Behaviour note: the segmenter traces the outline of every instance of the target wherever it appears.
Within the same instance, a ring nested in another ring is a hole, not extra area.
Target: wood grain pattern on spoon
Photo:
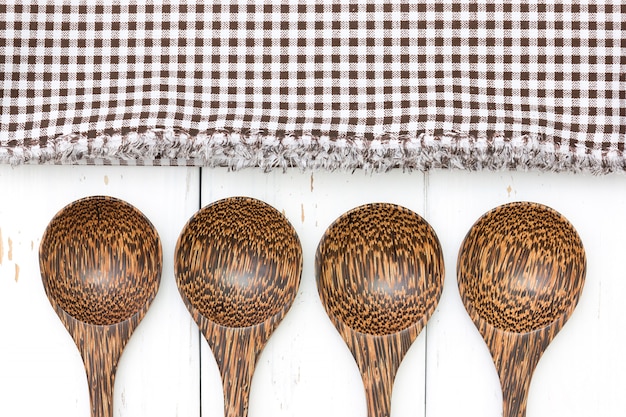
[[[111,417],[113,413],[113,393],[116,369],[122,352],[132,333],[146,313],[159,288],[162,264],[162,253],[160,239],[154,227],[140,211],[126,202],[112,197],[95,196],[78,200],[68,205],[53,217],[43,235],[39,251],[40,267],[44,289],[55,311],[74,340],[82,356],[89,385],[92,417]]]
[[[250,387],[257,359],[272,333],[290,308],[297,294],[302,270],[302,249],[296,232],[284,216],[274,208],[260,200],[244,197],[232,197],[212,203],[198,211],[187,223],[180,234],[175,251],[175,267],[176,281],[183,301],[206,338],[213,352],[222,376],[226,417],[243,417],[247,416]]]
[[[432,227],[421,217],[407,208],[387,203],[372,203],[355,208],[338,218],[326,231],[319,244],[316,255],[316,272],[318,291],[322,302],[330,318],[351,351],[360,370],[364,385],[369,416],[389,417],[390,413],[392,387],[399,365],[410,347],[434,311],[442,291],[444,274],[443,257],[439,241]]]
[[[528,202],[517,202],[500,206],[483,215],[468,232],[460,248],[457,266],[459,292],[466,309],[486,342],[501,380],[504,417],[525,417],[527,400],[532,375],[544,351],[572,314],[582,292],[586,273],[586,256],[580,237],[567,219],[555,210],[541,204]]]

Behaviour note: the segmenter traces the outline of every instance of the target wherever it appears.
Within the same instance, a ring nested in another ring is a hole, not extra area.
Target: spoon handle
[[[130,320],[111,325],[101,326],[93,325],[76,320],[59,308],[57,311],[70,334],[74,340],[83,360],[90,394],[91,417],[113,417],[113,397],[115,377],[118,363],[124,348],[133,330],[137,323],[134,317]]]
[[[493,333],[486,338],[500,379],[503,398],[503,417],[525,417],[529,390],[533,373],[543,353],[554,336],[553,329],[549,326],[542,329],[528,333],[515,333],[494,329]]]
[[[408,330],[392,335],[375,336],[354,332],[344,339],[352,352],[360,371],[364,386],[369,417],[390,417],[393,384],[400,364],[414,339]]]
[[[246,417],[248,412],[250,389],[257,359],[267,341],[267,337],[261,325],[243,328],[233,328],[225,327],[214,324],[209,324],[209,331],[204,331],[207,341],[213,352],[220,371],[223,385],[225,417]]]
[[[85,367],[90,393],[91,417],[113,417],[113,398],[115,377],[117,366],[121,352],[121,347],[114,342],[112,343],[96,331],[90,337],[86,337],[83,343],[83,346],[79,346]]]
[[[128,340],[128,322],[123,322],[115,325],[105,326],[99,326],[85,325],[81,340],[77,344],[84,362],[90,393],[91,417],[113,417],[113,398],[115,377],[118,363],[125,345]]]

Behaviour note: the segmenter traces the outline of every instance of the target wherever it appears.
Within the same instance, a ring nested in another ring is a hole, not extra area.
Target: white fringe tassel
[[[78,134],[61,136],[53,140],[27,143],[0,143],[0,163],[13,165],[26,164],[158,165],[219,166],[235,170],[251,167],[259,167],[265,171],[277,169],[298,168],[302,170],[364,170],[368,172],[383,172],[394,169],[427,171],[433,169],[498,170],[527,170],[583,172],[598,174],[626,171],[626,159],[623,151],[612,145],[606,149],[590,149],[584,146],[572,149],[555,143],[540,136],[525,135],[513,138],[496,135],[489,137],[475,137],[459,132],[449,132],[438,137],[424,134],[412,136],[383,135],[370,140],[360,137],[338,137],[303,135],[287,135],[279,137],[260,133],[247,133],[232,131],[218,131],[193,135],[183,131],[171,129],[150,129],[143,132],[104,134],[91,138]]]

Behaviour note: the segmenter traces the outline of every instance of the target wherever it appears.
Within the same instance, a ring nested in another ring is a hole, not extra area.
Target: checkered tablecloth
[[[404,0],[396,2],[372,0],[224,0],[155,4],[78,1],[0,3],[0,163],[58,163],[228,166],[232,167],[356,169],[383,170],[394,168],[532,169],[607,172],[626,170],[626,4],[621,0],[552,1],[504,0]]]

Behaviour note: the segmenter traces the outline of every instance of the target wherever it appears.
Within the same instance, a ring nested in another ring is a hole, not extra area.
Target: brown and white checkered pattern
[[[193,135],[215,132],[254,132],[279,137],[363,138],[367,141],[382,137],[412,138],[445,136],[449,132],[472,138],[534,138],[552,143],[563,152],[590,152],[595,149],[623,151],[626,140],[626,6],[622,0],[537,2],[525,0],[404,0],[397,2],[370,0],[292,0],[189,2],[154,5],[119,2],[25,2],[0,4],[0,145],[44,142],[65,135],[81,133],[90,139],[107,132],[130,132],[150,128],[180,129]]]

